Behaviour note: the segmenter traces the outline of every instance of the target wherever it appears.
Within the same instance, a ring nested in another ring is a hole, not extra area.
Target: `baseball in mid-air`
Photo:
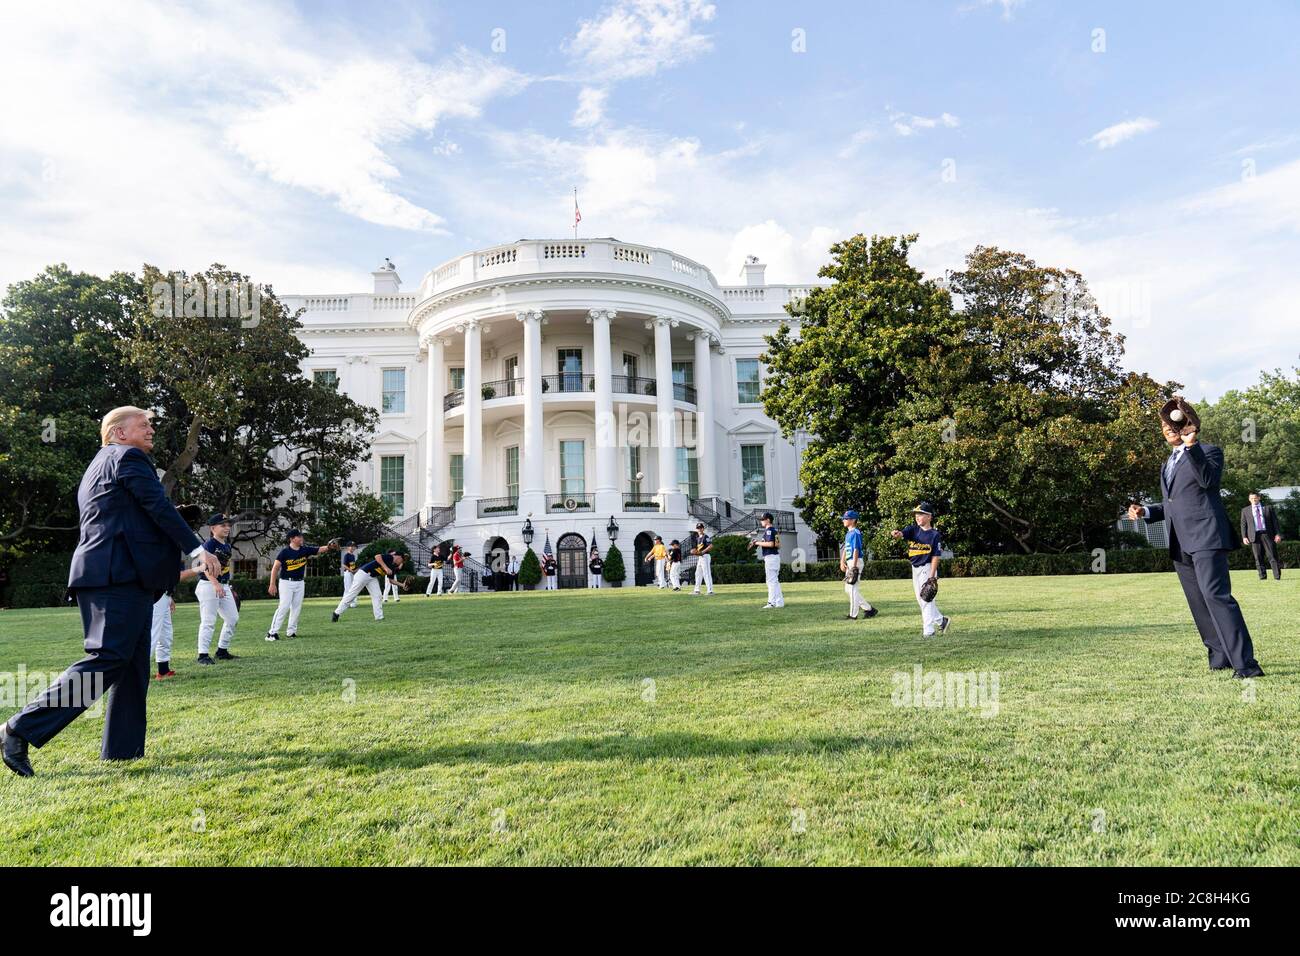
[[[642,480],[644,476],[642,472],[638,471],[636,474],[635,479],[638,481]]]
[[[1179,409],[1176,408],[1171,410],[1169,414],[1170,420],[1176,423],[1184,420],[1184,413]]]

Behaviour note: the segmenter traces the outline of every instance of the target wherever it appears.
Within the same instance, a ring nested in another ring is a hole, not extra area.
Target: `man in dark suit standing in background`
[[[1227,554],[1236,546],[1219,491],[1225,456],[1219,447],[1198,441],[1199,419],[1192,407],[1178,397],[1165,404],[1160,414],[1163,434],[1172,452],[1161,472],[1162,503],[1145,507],[1131,503],[1128,518],[1153,523],[1168,518],[1170,553],[1193,617],[1207,650],[1210,670],[1233,669],[1236,678],[1265,676],[1254,656],[1252,642],[1240,608],[1232,595]]]
[[[148,411],[128,405],[107,413],[101,424],[102,446],[85,473],[78,490],[80,539],[71,561],[69,584],[81,612],[86,657],[73,664],[48,689],[0,728],[0,747],[5,765],[21,776],[32,776],[27,746],[42,747],[107,691],[112,690],[105,712],[101,756],[105,760],[132,759],[144,756],[152,606],[159,596],[176,585],[180,571],[178,551],[202,560],[205,569],[220,572],[218,558],[202,549],[199,539],[167,497],[150,458],[154,432]]]
[[[1250,504],[1241,510],[1241,531],[1243,543],[1252,546],[1260,580],[1266,580],[1265,558],[1266,554],[1273,571],[1275,579],[1280,580],[1280,565],[1276,545],[1281,542],[1279,528],[1273,506],[1262,503],[1259,493],[1250,493],[1249,498]]]

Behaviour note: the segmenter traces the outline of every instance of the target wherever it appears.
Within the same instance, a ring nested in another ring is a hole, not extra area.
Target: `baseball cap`
[[[701,522],[697,522],[695,526],[696,529],[704,529],[705,525]]]
[[[302,531],[297,528],[290,528],[286,535],[286,540],[290,540],[295,537],[302,535]]]
[[[928,501],[921,501],[912,511],[913,514],[923,513],[933,517],[934,514],[933,507]]]
[[[858,520],[859,516],[858,511],[850,509],[844,512],[841,520]]]
[[[231,518],[224,513],[218,512],[209,516],[206,523],[209,527],[221,524],[226,524],[231,523]]]

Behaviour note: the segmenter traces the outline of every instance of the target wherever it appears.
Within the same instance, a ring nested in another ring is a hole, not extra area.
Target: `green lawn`
[[[1300,864],[1300,574],[1279,583],[1233,575],[1267,677],[1246,686],[1224,673],[1210,674],[1174,575],[944,580],[939,603],[956,622],[948,637],[923,640],[908,580],[863,584],[882,614],[871,622],[846,622],[843,589],[834,583],[788,584],[785,611],[763,611],[761,586],[724,586],[712,600],[650,589],[407,598],[374,623],[365,604],[331,625],[332,601],[309,600],[298,640],[264,643],[272,602],[246,602],[234,649],[243,659],[204,669],[193,664],[196,607],[176,612],[178,679],[151,688],[148,756],[129,765],[97,760],[102,720],[85,717],[33,757],[37,778],[0,777],[0,864],[1027,864]],[[0,611],[0,670],[62,670],[81,650],[74,610]],[[894,674],[919,666],[928,671],[997,673],[997,715],[966,707],[896,707]]]

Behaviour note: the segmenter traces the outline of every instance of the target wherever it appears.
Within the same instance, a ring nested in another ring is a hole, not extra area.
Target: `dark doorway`
[[[586,588],[588,579],[586,543],[582,536],[576,533],[568,533],[559,538],[556,548],[558,571],[557,587],[561,589],[568,588]]]
[[[642,586],[654,583],[654,562],[647,563],[646,558],[651,552],[654,546],[653,535],[648,532],[642,532],[636,536],[634,541],[635,559],[635,586]]]
[[[485,547],[484,562],[493,573],[493,589],[498,591],[509,590],[509,578],[507,573],[510,561],[510,556],[508,542],[500,536],[487,540]]]

